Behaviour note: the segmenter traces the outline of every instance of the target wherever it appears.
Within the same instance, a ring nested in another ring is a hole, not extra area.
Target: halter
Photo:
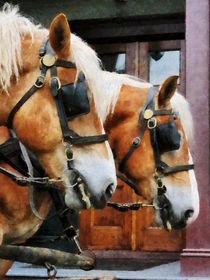
[[[59,119],[63,138],[62,140],[65,147],[65,152],[68,169],[74,171],[79,177],[77,178],[81,180],[81,175],[74,167],[72,145],[79,145],[100,143],[108,140],[107,134],[88,136],[81,136],[79,135],[68,127],[68,116],[66,112],[66,108],[64,102],[63,95],[67,98],[68,92],[63,92],[61,83],[59,78],[57,75],[57,67],[69,68],[76,69],[76,65],[69,61],[57,59],[53,50],[50,45],[48,37],[42,42],[39,52],[40,60],[40,69],[41,71],[34,84],[17,103],[10,112],[7,122],[7,127],[11,129],[13,125],[13,119],[15,115],[25,102],[38,90],[44,86],[47,71],[50,70],[50,76],[51,74],[50,84],[51,92],[56,104],[57,112]],[[62,181],[60,178],[54,179],[47,177],[35,177],[27,172],[23,170],[19,170],[23,175],[23,177],[9,170],[0,167],[0,172],[8,176],[19,184],[24,186],[27,185],[40,187],[40,185],[44,187],[44,189],[58,192],[60,189],[54,184]],[[74,94],[86,94],[86,99],[81,100],[88,103],[81,106],[84,110],[82,114],[88,113],[89,100],[87,101],[87,91],[84,79],[84,75],[80,72],[76,81],[73,86],[70,84],[64,86],[66,90],[70,90],[70,100],[72,100]],[[18,171],[18,164],[12,166]],[[35,209],[31,208],[36,216],[37,216]],[[76,189],[76,185],[71,186]],[[12,145],[15,143],[12,140]],[[75,117],[79,114],[73,116]],[[78,96],[76,96],[78,100]]]
[[[144,131],[148,128],[150,132],[150,137],[154,155],[155,165],[154,176],[157,186],[157,194],[162,195],[167,192],[166,186],[162,183],[162,178],[164,175],[168,175],[172,173],[183,171],[187,171],[193,169],[195,165],[191,164],[187,165],[169,166],[161,160],[161,155],[159,149],[157,138],[157,123],[156,116],[165,115],[170,115],[174,119],[176,116],[172,109],[168,110],[164,109],[160,110],[155,110],[155,104],[154,100],[158,89],[151,87],[149,90],[145,104],[143,106],[139,116],[138,125],[139,126],[141,125],[139,132],[136,138],[135,137],[131,146],[119,165],[119,170],[122,172],[124,169],[125,164],[131,155],[140,144]],[[138,195],[137,189],[136,191],[135,185],[131,180],[126,178],[119,172],[117,175],[118,177],[134,189]]]
[[[15,114],[28,99],[39,89],[44,85],[46,74],[49,69],[51,74],[50,86],[52,94],[56,103],[57,109],[58,114],[62,131],[64,141],[69,142],[74,145],[86,144],[90,144],[102,142],[109,140],[107,134],[98,135],[92,136],[80,136],[75,132],[68,127],[68,123],[67,118],[65,112],[64,105],[59,91],[61,87],[60,81],[57,75],[57,67],[70,68],[76,68],[75,64],[69,61],[61,60],[56,58],[54,52],[51,47],[47,37],[43,42],[40,48],[39,54],[41,61],[41,67],[40,65],[41,72],[34,84],[25,94],[18,102],[13,108],[9,115],[7,123],[8,128],[12,128],[12,122]]]

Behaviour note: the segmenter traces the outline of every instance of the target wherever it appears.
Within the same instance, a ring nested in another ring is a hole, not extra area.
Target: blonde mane
[[[5,3],[0,13],[0,70],[1,68],[0,81],[1,91],[7,91],[10,85],[11,77],[13,77],[18,81],[19,73],[19,69],[22,65],[21,56],[21,41],[26,34],[30,34],[32,38],[35,31],[39,30],[41,26],[33,24],[30,20],[20,15],[18,6],[14,6],[7,3]]]
[[[142,81],[135,77],[127,75],[103,71],[101,68],[101,62],[94,50],[85,42],[77,36],[71,33],[71,46],[72,52],[70,60],[75,63],[78,70],[83,72],[85,76],[94,99],[96,110],[98,114],[104,122],[108,114],[113,111],[119,96],[121,88],[123,84],[142,88],[151,87],[151,84]],[[21,41],[24,37],[24,36],[29,34],[33,40],[35,33],[42,31],[48,33],[40,24],[36,25],[30,20],[20,14],[18,6],[15,6],[5,3],[0,14],[0,62],[1,68],[0,81],[1,91],[7,91],[10,85],[11,77],[15,77],[18,81],[19,73],[19,69],[22,65],[21,56]],[[185,131],[189,141],[192,137],[193,130],[192,127],[192,118],[187,101],[180,95],[176,93],[172,100],[172,106],[174,110],[178,111]]]

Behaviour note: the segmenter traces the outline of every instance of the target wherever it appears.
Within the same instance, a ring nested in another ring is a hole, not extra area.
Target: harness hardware
[[[157,125],[157,121],[155,117],[151,118],[150,118],[147,123],[147,127],[150,129],[154,129]]]
[[[133,139],[132,144],[136,146],[138,146],[140,144],[141,140],[139,137],[137,137]]]
[[[61,87],[61,84],[60,79],[56,76],[52,77],[51,76],[50,82],[50,86],[54,79],[55,80],[57,81],[57,89],[58,91]]]
[[[37,88],[40,88],[44,85],[45,77],[44,75],[39,75],[37,79],[34,84]]]
[[[141,110],[138,121],[138,127],[141,123],[141,126],[137,137],[133,141],[131,146],[119,165],[119,170],[123,171],[125,164],[131,155],[135,150],[140,142],[146,128],[148,127],[150,134],[151,144],[153,149],[155,164],[154,179],[157,185],[157,195],[160,196],[166,193],[167,190],[165,185],[163,183],[162,178],[164,175],[168,175],[172,173],[184,171],[188,171],[194,168],[193,164],[186,165],[172,166],[168,166],[165,162],[161,161],[161,151],[159,151],[159,147],[158,143],[157,132],[160,137],[161,129],[165,132],[169,130],[173,133],[172,135],[176,137],[176,142],[180,141],[180,135],[178,135],[178,130],[176,125],[173,120],[178,117],[176,111],[164,109],[160,110],[155,110],[154,99],[157,93],[157,89],[151,86],[147,95],[146,101]],[[117,177],[118,177],[132,188],[133,188],[136,193],[139,194],[137,190],[133,181],[123,175],[121,172],[117,171]],[[157,125],[157,121],[155,117],[159,115],[171,115],[169,123]],[[169,150],[167,151],[174,150],[179,148],[180,143],[170,143]],[[118,210],[121,206],[124,210],[124,204],[112,203],[108,205]],[[136,207],[135,203],[131,203],[126,209],[131,209]],[[145,206],[152,206],[156,209],[163,209],[153,205],[145,204]],[[137,208],[139,209],[144,204],[140,204]],[[161,139],[165,138],[164,134]],[[174,139],[168,138],[172,141]]]
[[[41,64],[42,62],[45,66],[50,67],[54,65],[56,61],[56,57],[53,55],[49,53],[45,54],[41,59]]]
[[[147,109],[146,111],[145,109],[144,115],[143,113],[144,119],[148,119],[152,118],[153,114],[153,111],[151,109]]]

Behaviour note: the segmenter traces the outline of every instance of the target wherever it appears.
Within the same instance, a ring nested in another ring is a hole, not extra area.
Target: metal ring
[[[61,87],[61,84],[60,79],[56,76],[52,76],[54,77],[51,77],[50,81],[55,80],[57,80],[58,84],[58,91]]]
[[[154,117],[150,119],[149,119],[147,123],[148,128],[150,129],[154,129],[157,125],[157,121],[155,117]]]
[[[44,263],[44,264],[47,269],[48,276],[50,279],[54,279],[57,273],[57,271],[55,265],[53,265],[47,262]]]
[[[36,80],[34,84],[37,88],[41,88],[44,84],[45,76],[43,75],[39,75]],[[40,78],[43,79],[43,80],[40,85],[38,84],[37,83]]]
[[[140,144],[141,140],[140,137],[137,137],[133,139],[132,144],[136,146]]]

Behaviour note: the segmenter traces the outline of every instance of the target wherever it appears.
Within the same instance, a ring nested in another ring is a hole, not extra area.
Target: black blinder
[[[156,130],[156,134],[159,151],[161,153],[167,152],[179,149],[180,147],[181,136],[179,132],[176,124],[174,121],[170,121],[170,122],[158,125],[157,124]]]
[[[87,114],[90,112],[90,105],[88,96],[87,91],[86,83],[85,82],[85,78],[82,72],[80,72],[76,83],[72,83],[64,85],[62,85],[59,91],[60,91],[61,97],[62,98],[65,111],[67,119],[72,119],[80,115]]]

